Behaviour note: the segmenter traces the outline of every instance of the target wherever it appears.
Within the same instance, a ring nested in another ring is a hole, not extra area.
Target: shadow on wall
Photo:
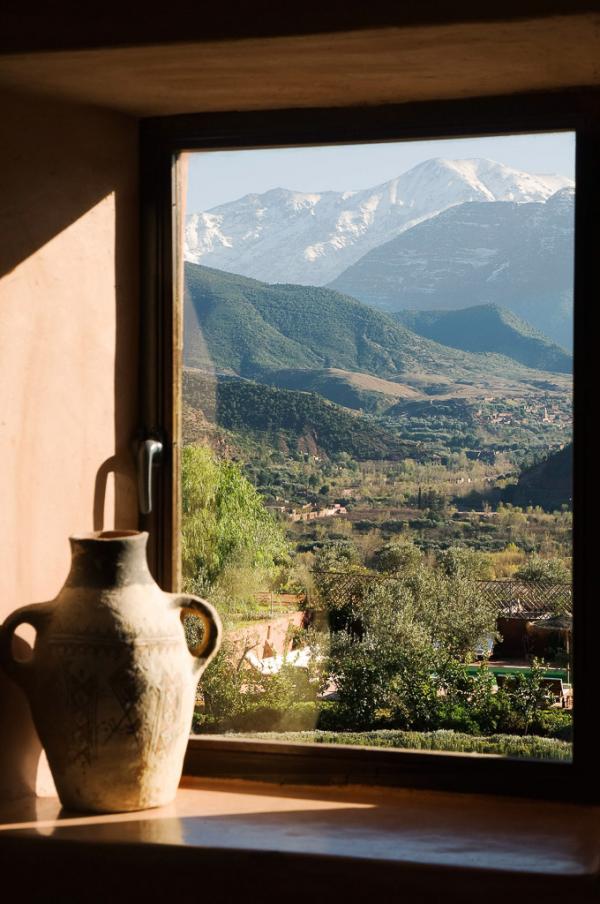
[[[138,309],[138,221],[137,120],[123,115],[27,94],[0,92],[3,130],[0,166],[4,182],[0,200],[0,384],[4,387],[0,441],[3,544],[0,550],[0,620],[20,606],[53,598],[66,578],[69,562],[68,535],[93,529],[137,527],[137,499],[131,441],[137,427]],[[7,678],[0,674],[0,799],[33,792],[40,749],[23,695]]]
[[[0,746],[0,801],[4,799],[16,799],[32,793],[36,787],[38,765],[42,748],[33,724],[27,701],[23,692],[15,683],[0,671],[0,735],[2,739]],[[30,650],[29,644],[17,637],[13,641],[15,653],[20,658],[25,658]]]

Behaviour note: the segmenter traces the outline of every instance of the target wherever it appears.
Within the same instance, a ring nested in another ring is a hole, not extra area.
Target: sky
[[[571,132],[411,142],[393,142],[355,145],[270,149],[200,152],[190,153],[187,213],[208,210],[223,203],[235,200],[251,192],[260,193],[278,187],[308,192],[357,190],[372,187],[396,177],[417,164],[432,157],[442,157],[454,159],[479,157],[488,158],[518,169],[534,173],[555,173],[574,178],[575,135]]]

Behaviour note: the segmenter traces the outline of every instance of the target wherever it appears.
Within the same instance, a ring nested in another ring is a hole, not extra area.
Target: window
[[[178,403],[181,360],[181,301],[183,290],[180,249],[171,250],[181,234],[181,223],[165,215],[181,188],[181,164],[172,166],[180,150],[219,148],[314,145],[320,143],[463,135],[575,129],[579,123],[572,115],[546,111],[545,103],[532,102],[519,119],[500,102],[481,106],[448,104],[436,109],[363,111],[351,117],[343,111],[327,119],[315,110],[295,117],[288,114],[216,118],[208,124],[195,116],[147,124],[145,141],[147,251],[144,271],[149,317],[146,326],[146,434],[162,434],[168,454],[160,470],[157,506],[149,521],[154,544],[155,568],[160,580],[175,589],[180,580],[179,518],[180,456],[178,446],[182,414]],[[407,781],[451,787],[464,779],[470,786],[520,788],[550,794],[572,793],[585,759],[587,689],[578,679],[585,660],[589,621],[583,601],[583,543],[577,540],[575,564],[575,622],[578,632],[573,649],[577,704],[576,750],[573,764],[452,757],[402,751],[322,749],[273,744],[267,747],[249,739],[241,741],[195,739],[190,746],[190,756],[226,774],[238,774],[242,761],[253,775],[282,772],[325,777],[338,774],[403,783]],[[587,135],[578,129],[578,192],[589,184],[586,174]],[[578,194],[577,277],[585,270],[585,243],[580,240],[581,208]],[[582,539],[583,510],[576,505],[575,534]],[[582,464],[575,439],[576,481],[580,481]],[[198,373],[184,377],[199,384],[192,391],[206,392]],[[577,303],[576,350],[579,355],[581,320]],[[465,128],[447,125],[454,112],[458,121],[468,121]],[[583,398],[578,385],[575,407],[580,408]],[[329,500],[330,487],[325,502],[342,507],[342,502]],[[320,479],[318,466],[309,477]],[[470,122],[458,115],[459,111],[472,117]],[[501,412],[492,411],[489,416],[498,418]],[[184,406],[183,419],[190,415]],[[586,631],[580,629],[585,617]]]

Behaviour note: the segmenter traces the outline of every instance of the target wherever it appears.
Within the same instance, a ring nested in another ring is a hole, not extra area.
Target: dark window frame
[[[141,519],[141,527],[150,531],[149,559],[156,578],[166,590],[178,590],[179,425],[182,331],[175,290],[177,167],[174,160],[181,151],[254,148],[461,137],[570,130],[576,131],[574,406],[574,682],[577,688],[572,764],[456,754],[414,752],[201,737],[190,739],[185,768],[186,774],[298,782],[384,784],[591,801],[600,799],[594,750],[595,696],[593,680],[596,659],[595,638],[600,638],[600,607],[593,605],[593,503],[583,506],[586,485],[592,488],[592,301],[600,295],[600,279],[595,257],[600,246],[597,212],[600,208],[600,136],[599,93],[589,88],[523,95],[368,107],[183,115],[141,121],[141,360],[140,433],[161,436],[166,450],[156,476],[155,510]]]

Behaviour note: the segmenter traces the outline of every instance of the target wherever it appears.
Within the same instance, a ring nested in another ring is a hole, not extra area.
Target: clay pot
[[[65,808],[101,812],[128,811],[163,805],[173,800],[181,775],[190,730],[198,679],[220,645],[221,627],[218,615],[209,603],[194,596],[164,593],[151,577],[146,558],[147,533],[116,531],[71,538],[72,566],[66,582],[55,601],[26,606],[11,613],[0,630],[0,664],[27,694],[36,728],[45,749],[60,799]],[[11,643],[13,632],[20,623],[29,623],[38,631],[31,660],[21,662],[13,657]],[[187,614],[201,618],[204,628],[203,638],[194,649],[188,650],[182,620]]]

